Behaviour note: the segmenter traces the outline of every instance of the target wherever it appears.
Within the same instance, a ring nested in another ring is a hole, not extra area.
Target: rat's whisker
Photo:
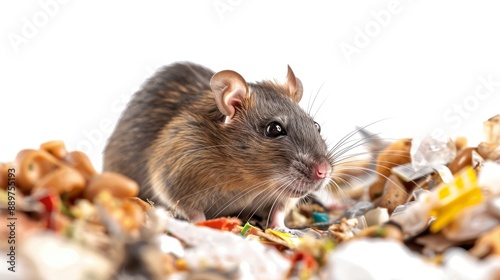
[[[322,106],[327,102],[325,101],[329,98],[328,97],[327,95],[320,104],[320,105],[316,111],[313,115],[313,116],[311,117],[316,118],[316,116],[320,110]]]
[[[404,192],[407,194],[409,193],[406,190],[406,189],[399,187],[399,185],[387,176],[382,173],[375,170],[374,170],[367,168],[358,167],[357,169],[360,170],[367,170],[365,171],[370,172],[382,177],[383,178],[390,182],[391,182],[399,188]]]
[[[266,229],[269,225],[269,219],[273,217],[270,216],[273,215],[273,211],[276,204],[279,198],[283,193],[286,189],[286,188],[292,184],[297,180],[295,179],[291,181],[288,183],[289,184],[283,185],[282,190],[277,196],[272,205],[269,211],[268,217],[266,223]],[[288,204],[288,202],[290,198],[288,196],[285,206],[287,202]]]
[[[334,152],[331,153],[332,158],[340,156],[353,149],[367,144],[370,143],[370,139],[368,138],[360,138],[362,139],[358,139],[351,144],[341,149],[340,148],[342,147],[338,147],[338,151]],[[372,136],[375,137],[377,136]]]
[[[248,188],[242,192],[237,196],[231,199],[230,199],[224,203],[215,215],[216,216],[220,215],[222,212],[238,200],[244,197],[248,194],[261,187],[262,186],[272,182],[272,180],[266,180],[252,186]],[[221,196],[218,200],[211,205],[206,211],[208,211],[220,201],[220,200],[224,198]]]
[[[250,217],[254,217],[252,216],[258,211],[261,206],[265,204],[268,200],[270,200],[279,189],[281,187],[278,187],[269,194],[269,195],[265,196],[261,196],[261,194],[268,189],[264,189],[254,195],[254,198],[245,205],[241,210],[238,215],[238,217],[242,214],[245,209],[246,209],[252,202],[253,206],[250,210],[251,212],[254,208],[255,210],[251,215]],[[289,179],[286,177],[282,178],[281,178],[277,180],[276,184],[280,184],[281,181],[285,182]],[[254,201],[258,198],[261,198],[257,201]]]
[[[338,183],[333,180],[330,180],[330,182],[329,186],[330,186],[329,190],[331,191],[332,189],[331,185],[335,186],[334,187],[333,190],[335,190],[337,194],[339,194],[342,199],[345,200],[347,199],[347,197],[345,193],[342,188],[338,185]],[[344,181],[344,185],[345,184],[349,185],[349,183],[343,179],[341,177],[340,180]]]
[[[314,96],[314,97],[312,102],[309,107],[309,101],[308,104],[307,112],[310,116],[311,111],[314,106],[314,104],[324,84],[324,81],[320,86],[315,95]]]
[[[385,119],[381,119],[373,122],[361,127],[358,127],[352,131],[347,134],[338,141],[331,149],[333,151],[335,151],[338,147],[339,146],[343,145],[344,142],[353,136],[357,133],[362,133],[360,132],[365,131],[366,128],[380,122],[387,120],[387,118]]]

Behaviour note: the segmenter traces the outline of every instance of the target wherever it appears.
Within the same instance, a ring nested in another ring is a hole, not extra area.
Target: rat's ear
[[[295,76],[290,66],[288,64],[288,70],[285,84],[285,88],[287,88],[289,92],[289,96],[297,103],[301,100],[303,93],[303,89],[302,82],[297,78]]]
[[[226,122],[231,120],[236,110],[235,108],[241,106],[242,100],[249,96],[249,92],[247,83],[241,75],[231,70],[224,70],[213,75],[210,81],[210,85],[215,98],[215,100],[219,110],[226,116]]]

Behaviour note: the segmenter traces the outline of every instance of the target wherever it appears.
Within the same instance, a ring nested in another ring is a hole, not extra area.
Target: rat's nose
[[[314,166],[313,175],[315,180],[325,179],[326,178],[330,176],[331,171],[331,167],[329,163],[325,161],[324,162],[318,163],[317,162]]]

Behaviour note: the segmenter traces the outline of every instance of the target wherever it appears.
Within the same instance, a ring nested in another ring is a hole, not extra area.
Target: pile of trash
[[[39,149],[21,150],[13,162],[0,164],[0,215],[4,225],[0,227],[0,252],[6,267],[0,271],[0,279],[500,279],[500,114],[484,122],[485,140],[476,147],[469,147],[465,138],[452,139],[430,135],[422,138],[401,139],[381,147],[373,161],[340,175],[334,180],[331,195],[339,191],[339,185],[350,185],[344,189],[342,199],[325,202],[321,196],[307,198],[286,216],[286,228],[262,228],[233,216],[192,224],[175,218],[171,212],[137,198],[139,187],[135,182],[119,174],[108,172],[97,173],[84,153],[66,150],[63,141],[44,142]],[[374,176],[365,179],[349,173],[372,168]]]

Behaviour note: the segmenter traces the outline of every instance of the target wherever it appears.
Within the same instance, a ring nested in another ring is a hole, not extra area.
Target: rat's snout
[[[330,165],[327,161],[325,161],[318,163],[314,164],[313,172],[313,176],[315,180],[320,180],[329,177],[332,169]]]

